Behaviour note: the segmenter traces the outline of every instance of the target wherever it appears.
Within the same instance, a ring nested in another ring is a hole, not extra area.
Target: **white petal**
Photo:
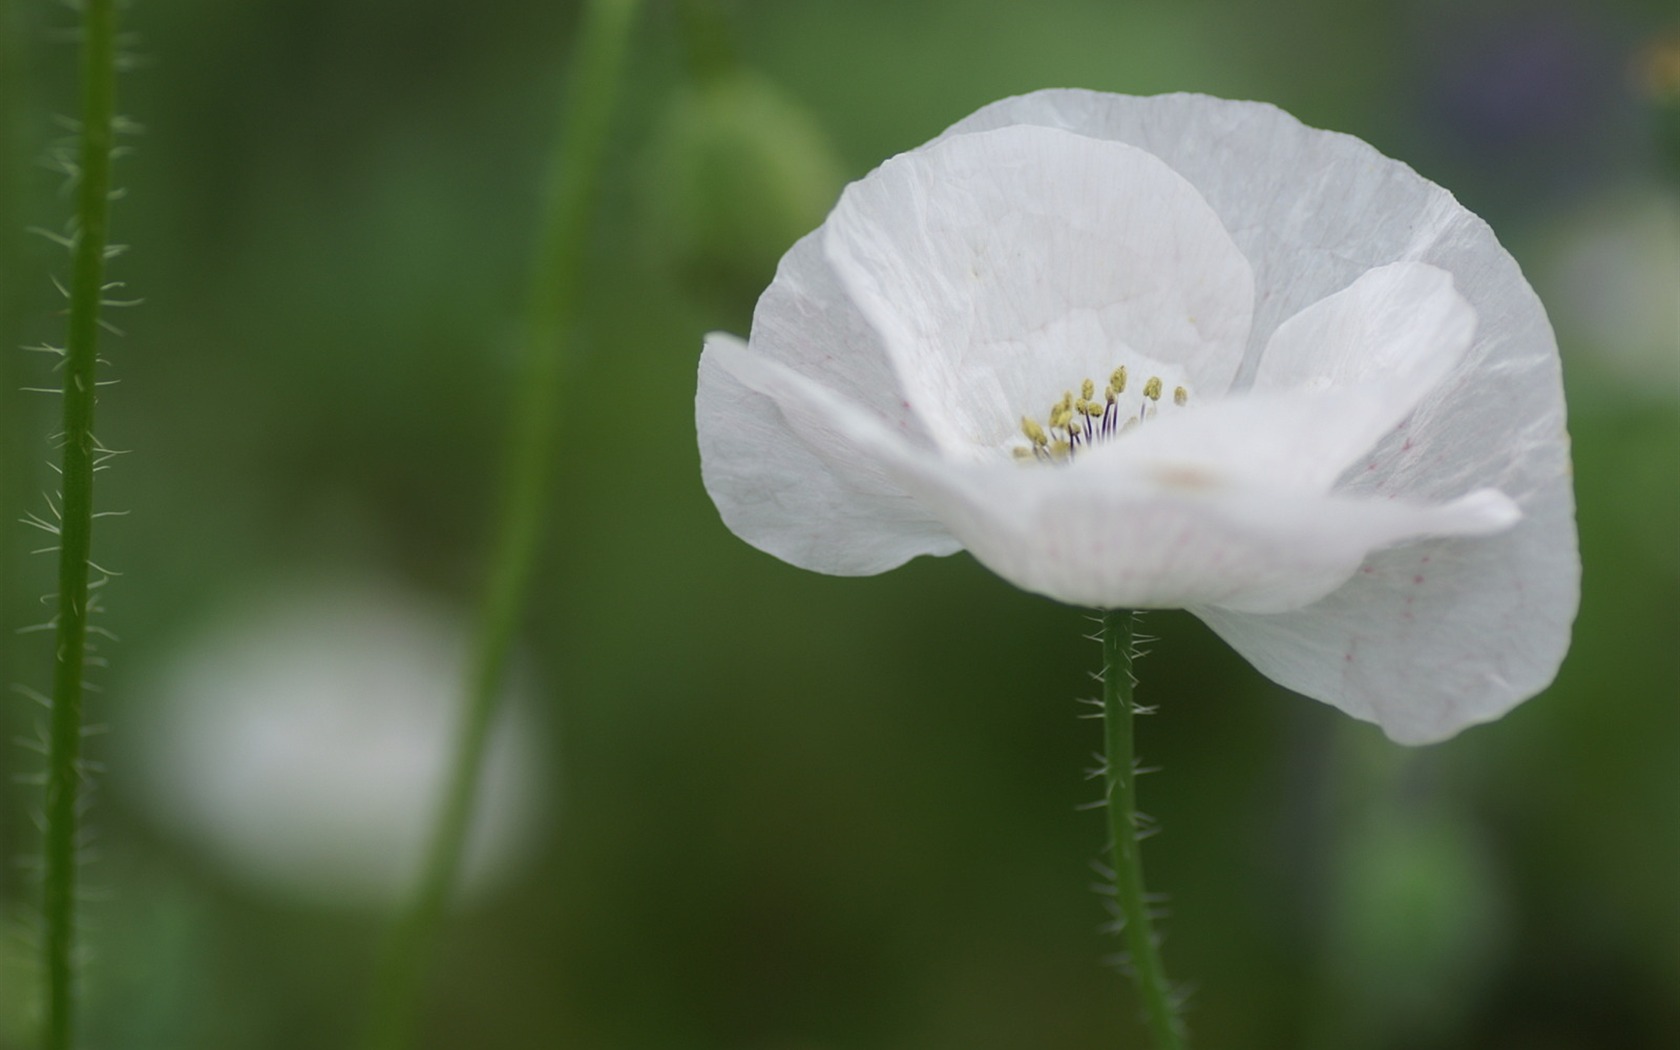
[[[871,464],[933,514],[979,561],[1019,586],[1063,601],[1101,607],[1176,607],[1209,602],[1236,608],[1271,610],[1298,607],[1331,591],[1350,576],[1370,549],[1426,535],[1480,534],[1508,527],[1515,509],[1497,493],[1478,493],[1442,507],[1267,489],[1224,477],[1176,471],[1120,454],[1125,439],[1067,467],[952,461],[900,438],[870,413],[795,371],[738,346],[713,340],[707,357],[743,387],[772,401],[794,426],[788,431]]]
[[[1302,607],[1341,587],[1371,550],[1429,535],[1484,534],[1509,527],[1517,512],[1500,494],[1486,490],[1446,505],[1417,505],[1273,491],[1214,483],[1201,476],[1169,474],[1118,481],[1074,469],[1041,471],[1043,485],[1024,484],[1001,467],[973,468],[958,486],[928,477],[926,493],[974,557],[1017,586],[1070,603],[1107,608],[1181,607],[1214,604],[1225,608],[1265,612]]]
[[[740,340],[717,332],[708,338],[699,369],[696,417],[704,483],[729,528],[752,545],[802,568],[842,575],[864,575],[886,571],[920,554],[946,555],[960,549],[948,533],[882,475],[878,465],[842,446],[800,437],[800,430],[767,397],[747,389],[718,365],[717,346],[740,348]],[[821,251],[821,229],[797,242],[781,260],[774,279],[755,305],[750,352],[777,361],[827,388],[851,404],[864,408],[910,441],[931,445],[925,426],[902,395],[897,375],[877,332],[847,295]]]
[[[1402,426],[1340,480],[1342,491],[1435,503],[1482,488],[1497,489],[1516,501],[1524,518],[1514,529],[1487,539],[1430,541],[1374,555],[1348,585],[1309,609],[1261,618],[1196,610],[1260,669],[1283,684],[1380,724],[1396,739],[1414,742],[1444,738],[1469,724],[1494,718],[1550,683],[1567,647],[1579,595],[1579,567],[1559,364],[1554,336],[1539,301],[1487,226],[1436,185],[1353,137],[1309,128],[1272,106],[1187,95],[1135,98],[1080,91],[1049,91],[996,102],[951,128],[952,137],[1020,123],[1058,128],[1148,149],[1198,188],[1252,265],[1258,294],[1242,380],[1263,372],[1262,353],[1284,320],[1349,285],[1365,270],[1404,260],[1445,269],[1480,321],[1469,350]]]
[[[1419,392],[1410,399],[1416,402],[1462,359],[1476,330],[1476,314],[1467,301],[1455,291],[1450,272],[1415,262],[1396,262],[1363,272],[1350,286],[1320,300],[1283,322],[1270,337],[1252,389],[1324,389],[1364,383],[1382,383]]]
[[[1358,384],[1343,388],[1265,391],[1192,406],[1154,419],[1090,453],[1098,458],[1121,460],[1154,470],[1177,470],[1209,475],[1259,488],[1319,495],[1329,491],[1351,462],[1364,460],[1379,436],[1391,430],[1397,401],[1409,402],[1413,395],[1396,396],[1394,389],[1380,384]]]
[[[1560,656],[1558,637],[1567,639],[1576,601],[1579,567],[1572,548],[1556,551],[1548,564],[1531,555],[1546,546],[1513,534],[1557,534],[1572,530],[1573,520],[1565,509],[1560,520],[1545,520],[1531,508],[1511,532],[1489,538],[1430,540],[1375,555],[1344,585],[1323,600],[1296,611],[1262,616],[1203,606],[1191,609],[1262,672],[1279,683],[1381,726],[1393,740],[1411,745],[1448,739],[1467,726],[1497,718],[1550,683]]]
[[[873,457],[837,432],[828,419],[814,416],[800,404],[775,400],[743,384],[732,372],[765,359],[734,337],[715,333],[707,338],[699,368],[696,416],[703,482],[729,528],[753,546],[800,567],[838,575],[864,575],[885,571],[921,554],[950,555],[960,546],[920,503],[903,492]],[[849,401],[860,414],[870,411]]]
[[[1449,248],[1467,251],[1468,270],[1480,270],[1509,258],[1480,220],[1457,204],[1449,193],[1353,136],[1309,128],[1272,105],[1189,94],[1136,97],[1077,90],[1051,90],[1000,100],[950,127],[943,137],[954,138],[1015,125],[1055,128],[1134,146],[1158,157],[1195,187],[1217,214],[1252,268],[1257,293],[1245,375],[1251,375],[1268,340],[1285,318],[1346,287],[1368,269],[1401,260],[1425,261],[1454,273],[1460,289],[1487,321],[1483,304],[1465,288],[1468,275]]]
[[[894,158],[848,189],[825,225],[825,251],[842,283],[885,341],[906,397],[929,424],[935,440],[949,452],[996,447],[1014,435],[1022,414],[1041,415],[1063,392],[1089,377],[1101,384],[1117,365],[1221,394],[1237,371],[1252,309],[1252,280],[1246,263],[1200,194],[1157,159],[1130,147],[1040,128],[1014,128],[950,139]]]
[[[803,237],[780,261],[775,277],[755,306],[750,339],[753,351],[774,359],[819,382],[850,401],[866,407],[906,435],[925,443],[931,440],[901,392],[896,371],[879,334],[853,302],[822,252],[822,229]]]
[[[1307,487],[1327,487],[1391,433],[1462,359],[1475,331],[1475,312],[1453,287],[1452,273],[1414,262],[1396,262],[1365,272],[1347,288],[1321,299],[1286,321],[1272,335],[1249,394],[1215,406],[1243,422],[1239,432],[1225,436],[1225,460],[1247,466],[1254,480],[1270,477]],[[1145,439],[1154,444],[1194,447],[1196,438],[1153,426]]]

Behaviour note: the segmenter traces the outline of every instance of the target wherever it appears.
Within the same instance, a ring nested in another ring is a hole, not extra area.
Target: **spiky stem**
[[[22,478],[23,420],[28,417],[15,402],[21,384],[18,375],[21,307],[21,251],[24,222],[21,207],[25,194],[23,157],[30,152],[25,142],[26,52],[21,43],[26,34],[26,21],[17,0],[0,0],[0,529],[12,530],[22,510],[16,506]],[[0,615],[10,612],[14,598],[13,531],[3,531],[0,546]],[[6,655],[9,639],[0,639],[0,656]]]
[[[18,644],[11,626],[21,593],[17,572],[21,508],[18,493],[26,489],[25,449],[32,449],[33,413],[25,413],[19,403],[21,354],[14,349],[20,345],[23,310],[20,284],[25,187],[23,158],[32,152],[25,144],[26,84],[24,37],[26,21],[17,0],[0,0],[0,682],[15,683],[17,671],[12,662]],[[0,820],[0,858],[17,856],[21,828],[12,820]],[[9,739],[22,734],[16,703],[0,710],[0,734]],[[0,900],[12,900],[12,882],[16,865],[0,864]],[[32,835],[27,849],[32,852],[37,848]]]
[[[93,479],[99,448],[92,431],[97,391],[96,370],[112,183],[117,21],[114,0],[82,0],[82,113],[68,333],[64,363],[61,504],[56,640],[45,808],[44,904],[45,1046],[48,1050],[68,1050],[72,1043],[77,848],[83,781],[81,758],[83,682],[88,628]]]
[[[523,608],[544,518],[567,347],[575,321],[587,238],[609,125],[639,0],[592,0],[586,8],[575,52],[564,124],[548,183],[543,241],[533,276],[518,402],[513,408],[502,482],[502,501],[490,572],[483,593],[467,688],[468,702],[457,734],[449,781],[415,894],[390,935],[376,979],[371,1019],[362,1044],[370,1050],[398,1050],[411,1041],[418,995],[456,878],[475,802],[488,734],[497,708],[506,662]]]
[[[1147,903],[1139,845],[1133,729],[1135,680],[1132,669],[1134,653],[1134,612],[1108,609],[1102,613],[1103,699],[1105,742],[1104,780],[1112,844],[1111,853],[1117,906],[1134,979],[1143,1008],[1144,1018],[1158,1050],[1182,1050],[1183,1029],[1164,970]]]

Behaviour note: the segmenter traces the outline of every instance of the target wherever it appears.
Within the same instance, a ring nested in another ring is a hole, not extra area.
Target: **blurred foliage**
[[[524,650],[549,704],[560,796],[537,856],[514,887],[460,914],[440,963],[427,1046],[768,1049],[1121,1046],[1136,1033],[1087,868],[1103,837],[1082,772],[1099,734],[1076,716],[1098,656],[1082,614],[1011,590],[960,555],[861,581],[805,575],[741,544],[719,522],[700,484],[691,408],[701,332],[745,329],[774,259],[848,179],[998,96],[1059,84],[1141,93],[1183,89],[1267,100],[1403,157],[1489,219],[1531,273],[1567,248],[1555,224],[1659,178],[1661,104],[1627,74],[1673,14],[1666,0],[1386,4],[942,0],[742,0],[724,6],[738,69],[724,85],[694,80],[674,10],[658,5],[644,28],[596,232],[553,526]],[[103,684],[111,771],[93,814],[106,849],[88,877],[105,890],[89,973],[87,1045],[107,1048],[340,1046],[355,1027],[382,915],[272,900],[213,865],[140,808],[120,741],[145,715],[141,682],[206,621],[275,581],[354,566],[462,605],[475,593],[540,177],[576,10],[569,4],[504,4],[488,19],[444,1],[135,4],[144,67],[122,81],[124,109],[147,126],[116,213],[117,275],[148,300],[106,350],[121,381],[100,406],[105,440],[139,450],[103,477],[102,503],[136,512],[101,524],[98,559],[125,572],[107,596],[119,645]],[[1142,694],[1162,711],[1141,726],[1145,804],[1166,830],[1145,849],[1152,885],[1172,890],[1168,971],[1197,985],[1189,1021],[1206,1047],[1668,1048],[1680,1033],[1680,389],[1663,370],[1680,357],[1677,331],[1648,378],[1609,363],[1612,336],[1554,304],[1571,398],[1586,590],[1574,648],[1555,687],[1501,721],[1424,752],[1396,752],[1369,728],[1270,686],[1187,615],[1155,614]],[[10,155],[0,245],[1,345],[52,337],[54,252],[13,238],[17,225],[59,225],[53,181]],[[36,154],[71,101],[58,16],[30,11],[0,53],[30,57],[0,111]],[[49,655],[36,638],[11,639],[51,572],[7,526],[5,678],[38,685]],[[57,407],[11,389],[40,379],[39,360],[7,361],[0,413],[8,460],[38,471]],[[5,950],[0,1047],[18,1046],[23,989]],[[27,792],[10,791],[0,845],[28,853]],[[6,522],[44,485],[6,474]],[[6,878],[8,916],[26,912],[24,880]],[[31,770],[34,756],[9,747],[5,772]],[[31,716],[8,697],[8,730]]]

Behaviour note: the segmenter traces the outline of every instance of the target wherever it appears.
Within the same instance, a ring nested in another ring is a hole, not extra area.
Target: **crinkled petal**
[[[1270,679],[1381,726],[1390,738],[1409,745],[1446,740],[1467,726],[1496,719],[1521,700],[1545,687],[1559,658],[1557,632],[1567,632],[1567,608],[1560,628],[1556,577],[1574,579],[1561,551],[1552,565],[1525,564],[1511,553],[1520,547],[1507,533],[1486,538],[1456,538],[1423,542],[1374,555],[1344,585],[1320,601],[1299,610],[1273,615],[1251,615],[1228,609],[1192,606],[1192,610]],[[1532,506],[1512,531],[1559,532],[1572,525],[1572,519],[1541,521]],[[1538,513],[1561,513],[1553,506]]]
[[[1524,516],[1511,530],[1489,538],[1432,540],[1374,554],[1348,584],[1310,607],[1264,618],[1198,607],[1197,612],[1261,670],[1281,683],[1381,725],[1394,739],[1417,743],[1449,737],[1464,726],[1496,717],[1551,682],[1567,646],[1579,596],[1579,564],[1559,363],[1553,335],[1542,306],[1490,229],[1439,187],[1352,136],[1308,128],[1273,106],[1187,95],[1135,98],[1080,91],[1047,91],[1001,101],[956,124],[945,134],[954,138],[1018,123],[1057,128],[1147,149],[1192,183],[1217,213],[1253,269],[1257,290],[1253,329],[1239,382],[1262,375],[1267,345],[1286,319],[1348,286],[1369,269],[1400,261],[1422,262],[1447,271],[1480,322],[1469,349],[1400,427],[1342,475],[1338,492],[1435,503],[1487,487],[1513,498]]]
[[[1339,388],[1266,391],[1195,406],[1150,420],[1146,425],[1133,427],[1117,440],[1097,448],[1094,455],[1161,469],[1208,475],[1281,491],[1327,493],[1351,462],[1363,461],[1379,436],[1392,428],[1381,420],[1403,411],[1395,391],[1385,386],[1362,384]]]
[[[787,419],[800,422],[793,433],[822,447],[847,449],[847,454],[872,463],[934,516],[981,562],[1018,586],[1067,602],[1102,607],[1174,607],[1210,602],[1233,608],[1273,610],[1306,605],[1342,584],[1372,549],[1426,535],[1483,534],[1510,526],[1517,512],[1498,492],[1480,492],[1444,505],[1419,505],[1259,487],[1236,480],[1162,470],[1118,454],[1124,440],[1065,467],[953,461],[906,441],[869,412],[789,368],[735,344],[711,343],[707,358],[744,387],[773,401]]]
[[[1120,364],[1216,395],[1227,389],[1240,361],[1252,310],[1252,279],[1247,264],[1217,218],[1193,187],[1156,158],[1128,146],[1042,128],[1022,127],[954,138],[894,158],[848,189],[825,225],[825,252],[845,288],[882,337],[908,399],[948,453],[997,447],[1016,433],[1022,415],[1039,415],[1067,389],[1090,377],[1101,383]]]
[[[798,241],[780,261],[775,277],[755,306],[750,339],[753,351],[773,358],[836,391],[845,398],[868,409],[910,438],[930,444],[925,427],[903,395],[894,365],[881,338],[842,285],[822,251],[821,228]]]
[[[796,566],[836,575],[865,575],[885,571],[921,554],[945,555],[960,549],[959,544],[923,505],[903,491],[874,458],[836,432],[833,423],[794,402],[775,400],[741,383],[728,366],[736,357],[762,361],[735,336],[709,335],[700,361],[696,416],[703,482],[727,526],[750,544]],[[888,430],[891,426],[856,402],[844,402]]]
[[[1326,486],[1389,435],[1426,397],[1435,396],[1438,384],[1466,354],[1477,326],[1474,310],[1454,289],[1450,273],[1425,264],[1400,262],[1368,270],[1349,287],[1314,303],[1282,323],[1269,340],[1250,395],[1324,392],[1337,406],[1324,420],[1325,437],[1311,458]]]
[[[1342,586],[1372,550],[1425,536],[1486,534],[1508,528],[1517,513],[1500,493],[1485,489],[1445,505],[1420,505],[1207,483],[1204,478],[1164,474],[1111,483],[1078,468],[1044,474],[1068,474],[1025,487],[1002,466],[970,468],[958,483],[924,475],[925,494],[977,560],[1020,587],[1070,603],[1105,608],[1187,607],[1205,603],[1243,611],[1272,612],[1305,606]]]
[[[1476,314],[1468,302],[1455,290],[1450,272],[1417,262],[1395,262],[1365,271],[1349,286],[1315,302],[1280,324],[1269,340],[1253,384],[1253,390],[1327,389],[1363,384],[1381,384],[1404,392],[1405,400],[1397,410],[1403,415],[1463,359],[1476,331]]]

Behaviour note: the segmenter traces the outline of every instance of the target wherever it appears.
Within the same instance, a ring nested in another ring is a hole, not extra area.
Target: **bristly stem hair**
[[[517,400],[510,414],[498,520],[467,679],[467,702],[457,734],[449,778],[415,894],[391,931],[376,975],[370,1019],[362,1044],[369,1050],[396,1050],[411,1043],[420,991],[457,876],[474,807],[488,734],[495,714],[510,650],[522,613],[544,521],[568,346],[576,320],[586,248],[609,128],[639,0],[589,0],[579,30],[563,118],[545,194],[543,231],[529,296]]]
[[[76,171],[68,332],[63,363],[63,412],[56,637],[45,805],[43,956],[46,1003],[44,1045],[49,1050],[69,1050],[75,1002],[74,966],[77,853],[85,774],[81,756],[83,696],[89,626],[93,477],[103,451],[93,433],[101,308],[104,295],[114,147],[117,26],[115,0],[81,0],[81,139]]]
[[[1135,654],[1134,612],[1108,609],[1102,613],[1103,701],[1105,751],[1103,768],[1106,806],[1112,840],[1111,851],[1117,917],[1127,948],[1128,961],[1156,1050],[1182,1050],[1184,1034],[1175,999],[1166,977],[1145,889],[1140,852],[1136,783],[1139,772],[1134,755],[1133,737],[1135,680],[1132,668]]]

